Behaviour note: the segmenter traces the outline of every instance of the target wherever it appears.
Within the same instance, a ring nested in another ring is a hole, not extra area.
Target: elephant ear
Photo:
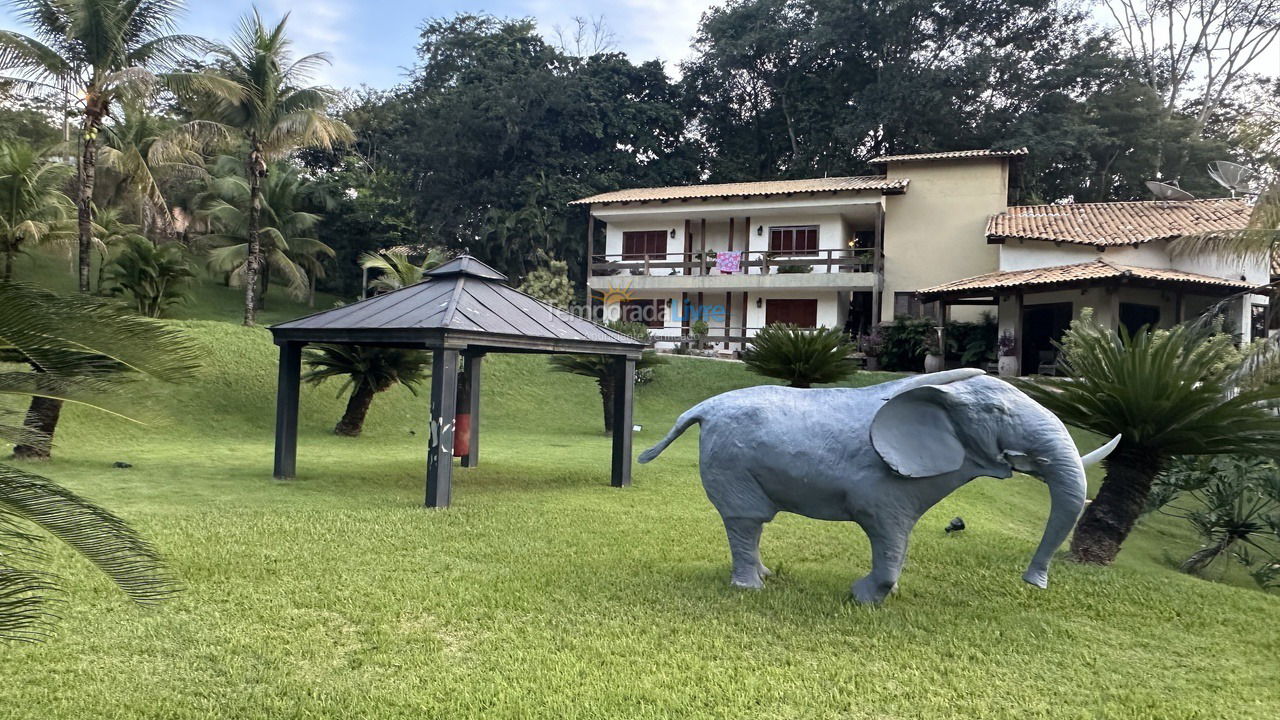
[[[930,477],[959,469],[965,460],[965,451],[948,410],[949,390],[932,384],[907,390],[889,399],[873,418],[870,429],[872,445],[881,458],[898,474],[908,477]]]

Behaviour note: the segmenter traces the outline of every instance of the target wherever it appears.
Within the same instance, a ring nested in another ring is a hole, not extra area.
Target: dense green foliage
[[[600,355],[557,355],[548,358],[551,369],[556,372],[573,374],[591,378],[596,382],[602,403],[604,431],[610,435],[613,431],[613,421],[612,410],[616,389],[613,371],[615,363],[620,362],[619,358]],[[647,376],[644,383],[637,382],[637,386],[652,381],[653,368],[668,361],[652,350],[645,350],[635,364],[637,378],[643,374]],[[605,324],[609,328],[639,340],[650,342],[651,336],[649,330],[643,323],[619,321],[612,321]]]
[[[416,396],[417,385],[429,376],[430,353],[402,348],[352,345],[317,344],[307,347],[305,355],[306,370],[301,380],[313,384],[320,384],[329,379],[342,379],[337,396],[350,393],[346,410],[334,429],[334,434],[353,437],[361,435],[367,413],[374,396],[398,384],[402,385]]]
[[[801,329],[792,325],[772,324],[761,329],[754,338],[751,346],[742,352],[741,359],[748,369],[757,374],[786,381],[792,387],[807,388],[815,384],[841,382],[857,371],[857,365],[850,356],[854,349],[847,336],[842,330],[822,327],[813,330]]]
[[[15,257],[27,246],[69,239],[74,235],[74,228],[69,221],[72,205],[62,190],[72,170],[69,166],[46,158],[43,154],[22,141],[0,141],[0,249],[3,253],[2,280],[12,280]]]
[[[1068,423],[1110,437],[1121,435],[1120,443],[1107,461],[1107,475],[1097,495],[1086,510],[1072,539],[1072,551],[1077,560],[1110,563],[1148,502],[1154,480],[1175,455],[1244,454],[1280,458],[1280,418],[1268,406],[1280,398],[1280,383],[1241,390],[1230,379],[1239,360],[1231,336],[1185,325],[1166,331],[1141,330],[1131,336],[1122,326],[1117,333],[1094,322],[1090,313],[1083,315],[1064,335],[1060,378],[1046,378],[1023,384],[1023,390]]]
[[[172,306],[186,301],[195,276],[183,248],[176,244],[156,245],[141,236],[126,236],[105,274],[109,292],[127,296],[141,316],[159,318]]]

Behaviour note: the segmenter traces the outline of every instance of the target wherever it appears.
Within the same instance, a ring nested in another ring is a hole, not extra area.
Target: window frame
[[[776,257],[792,257],[817,255],[820,249],[820,225],[786,225],[784,226],[769,226],[769,254]],[[806,236],[806,247],[797,249],[796,237],[802,230]],[[808,247],[808,241],[810,234],[812,239],[812,247]],[[780,241],[785,237],[785,241],[775,243],[775,234]]]
[[[626,261],[641,260],[665,260],[668,253],[668,230],[638,230],[636,231],[623,231],[622,236],[622,260]],[[642,249],[637,250],[633,247],[629,250],[628,243],[639,241]]]

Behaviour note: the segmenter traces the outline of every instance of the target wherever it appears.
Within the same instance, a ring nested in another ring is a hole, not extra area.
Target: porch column
[[[706,248],[706,235],[707,223],[706,218],[702,218],[700,227],[699,238],[700,256],[698,266],[698,275],[704,275],[707,273],[705,260]]]
[[[466,467],[474,467],[478,466],[480,433],[480,398],[482,355],[478,354],[473,355],[469,354],[464,357],[464,374],[466,381],[466,392],[460,399],[464,409],[459,411],[469,413],[470,417],[468,453],[461,460],[461,466]]]
[[[1023,365],[1023,348],[1024,306],[1024,293],[1020,290],[1015,293],[1015,324],[1014,328],[1015,346],[1015,354],[1018,364],[1017,376],[1025,375]]]
[[[636,362],[634,357],[617,357],[612,360],[612,370],[614,386],[612,414],[612,470],[611,485],[615,487],[628,487],[631,483],[634,381]]]
[[[298,422],[301,352],[305,343],[285,341],[279,344],[279,356],[273,477],[282,479],[295,477],[296,471],[297,428]]]
[[[451,501],[452,455],[456,415],[458,359],[460,355],[456,349],[436,349],[432,354],[431,412],[429,432],[428,465],[425,503],[427,507],[439,508],[448,507]]]
[[[587,226],[586,279],[585,306],[588,319],[593,319],[592,304],[592,291],[589,283],[592,275],[592,269],[594,245],[595,227],[595,221],[589,206],[587,212]]]

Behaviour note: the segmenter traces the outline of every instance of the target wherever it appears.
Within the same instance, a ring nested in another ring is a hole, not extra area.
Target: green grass
[[[763,558],[778,573],[760,593],[731,590],[723,529],[696,479],[696,431],[687,434],[652,464],[636,467],[633,488],[608,488],[609,441],[601,435],[599,398],[590,380],[547,372],[544,357],[495,356],[486,361],[482,466],[455,472],[455,505],[445,512],[422,509],[426,399],[398,389],[376,398],[364,437],[350,441],[328,433],[342,409],[334,387],[304,388],[297,480],[270,479],[275,355],[266,331],[217,322],[185,321],[207,363],[198,382],[138,395],[146,426],[68,407],[53,462],[31,466],[121,513],[164,549],[186,590],[159,610],[136,609],[80,559],[55,547],[55,567],[68,586],[58,635],[43,644],[0,646],[0,716],[55,718],[343,717],[1230,718],[1275,718],[1280,711],[1280,599],[1247,587],[1209,582],[1176,573],[1163,559],[1195,547],[1186,530],[1168,520],[1141,527],[1111,569],[1055,563],[1047,592],[1020,581],[1049,506],[1043,486],[1028,478],[974,481],[929,513],[915,532],[900,593],[879,609],[848,603],[848,585],[868,569],[868,544],[856,526],[782,515],[764,531]],[[736,364],[676,358],[638,393],[636,450],[659,439],[679,412],[706,396],[759,381]],[[954,514],[971,528],[954,538],[941,531]]]

